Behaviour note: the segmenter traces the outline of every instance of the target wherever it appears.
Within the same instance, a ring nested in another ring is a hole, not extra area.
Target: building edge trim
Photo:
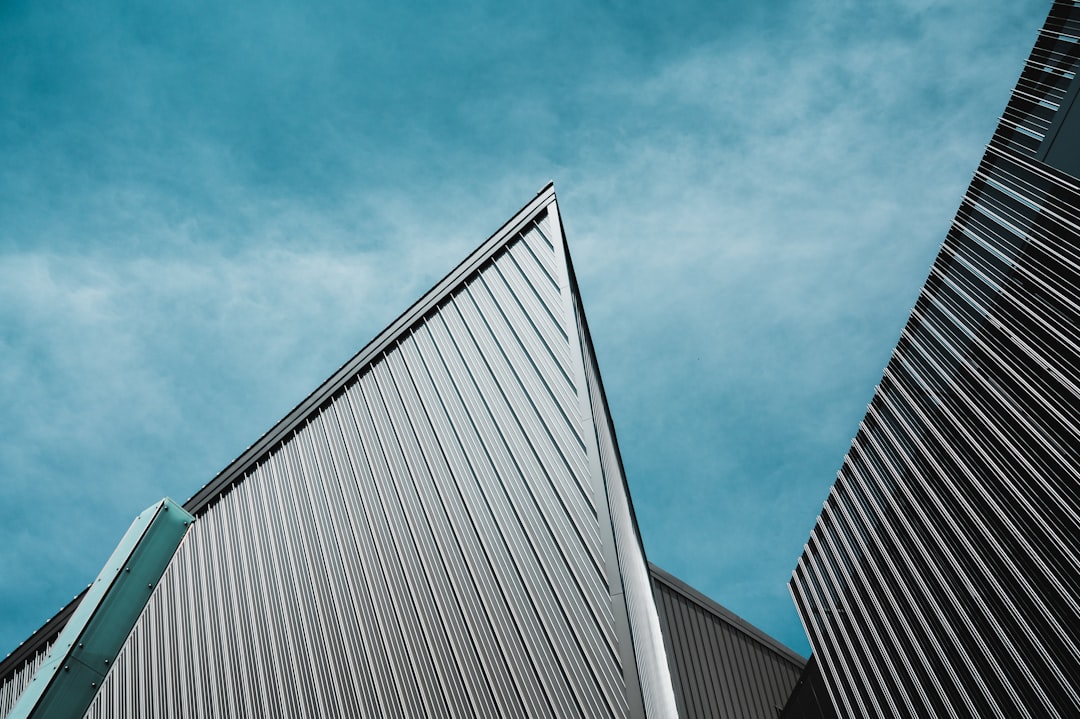
[[[648,568],[654,580],[662,583],[755,641],[770,648],[785,660],[802,669],[808,660],[773,637],[693,587],[649,561]]]
[[[478,269],[515,237],[529,223],[541,216],[555,200],[554,181],[548,181],[536,194],[534,198],[520,209],[471,253],[338,369],[182,505],[184,509],[196,517],[213,504],[247,473],[265,454],[282,441],[318,407],[336,394],[347,382],[458,286],[463,279]],[[6,681],[61,633],[87,593],[89,584],[4,658],[0,662],[0,683]]]
[[[633,674],[636,679],[636,698],[640,697],[642,713],[646,716],[679,716],[679,706],[670,669],[666,646],[649,574],[649,564],[640,532],[614,425],[599,369],[599,365],[584,309],[584,302],[571,257],[561,216],[556,206],[554,215],[561,238],[570,299],[574,302],[572,314],[581,344],[581,367],[584,382],[582,392],[589,405],[588,414],[592,417],[593,431],[588,441],[596,443],[595,450],[598,464],[600,447],[598,420],[605,422],[615,462],[616,477],[609,476],[599,467],[594,468],[604,488],[601,493],[607,514],[615,564],[613,569],[618,578],[618,585],[609,587],[613,603],[617,603],[626,622],[625,629],[620,632],[633,656]],[[636,636],[627,589],[627,571],[624,554],[628,551],[635,552],[640,556],[648,586],[640,589],[649,593],[644,599],[651,604],[652,632],[654,638]],[[608,482],[618,482],[625,499],[627,519],[632,530],[631,548],[620,546],[614,524],[615,518]],[[661,696],[649,695],[646,673],[653,674]],[[594,392],[597,405],[602,409],[602,417],[598,419],[592,409]],[[590,366],[596,383],[588,380]],[[650,647],[657,656],[649,657]],[[628,666],[624,671],[629,678],[630,670]],[[633,690],[628,685],[628,698]]]
[[[248,471],[264,455],[283,440],[317,408],[336,394],[347,382],[457,287],[463,279],[474,272],[509,242],[529,223],[541,215],[555,199],[554,183],[549,181],[534,198],[517,212],[463,261],[446,275],[312,392],[220,472],[183,505],[186,510],[197,516],[210,506]]]

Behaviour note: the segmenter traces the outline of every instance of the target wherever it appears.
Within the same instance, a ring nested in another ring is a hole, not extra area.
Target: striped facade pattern
[[[1053,6],[1043,27],[997,128],[989,149],[996,149],[1028,158],[1036,159],[1045,154],[1044,142],[1068,93],[1076,73],[1077,59],[1080,54],[1080,29],[1077,18],[1078,3],[1057,1]]]
[[[51,647],[51,643],[42,646],[36,653],[26,659],[24,663],[0,684],[0,717],[5,717],[10,713],[19,697],[30,684],[35,674],[44,662]]]
[[[795,572],[790,587],[838,713],[849,716],[1030,717],[1080,715],[1080,417],[1080,181],[1038,160],[1043,138],[1077,71],[1080,54],[1080,6],[1056,2],[910,317]]]
[[[598,376],[584,367],[588,348],[553,192],[530,204],[530,216],[461,281],[440,291],[421,316],[383,341],[381,348],[249,462],[233,482],[201,491],[186,507],[198,516],[113,665],[86,717],[295,716],[674,716],[667,665],[640,657],[663,647],[651,591],[623,579],[622,567],[645,566]],[[608,483],[620,504],[608,508]]]
[[[657,567],[649,565],[657,606],[668,647],[667,652],[681,716],[685,719],[775,719],[779,709],[783,708],[802,671],[805,661],[799,656],[721,606]]]

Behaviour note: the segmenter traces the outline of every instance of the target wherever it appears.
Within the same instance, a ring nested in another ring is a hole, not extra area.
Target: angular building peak
[[[678,713],[648,572],[551,184],[489,239],[184,505],[198,520],[172,559],[89,707],[87,716],[507,716],[668,717]]]

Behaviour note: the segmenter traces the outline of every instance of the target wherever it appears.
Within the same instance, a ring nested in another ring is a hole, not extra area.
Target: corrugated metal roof
[[[649,566],[667,648],[668,658],[681,716],[687,719],[699,717],[727,717],[743,719],[774,719],[784,706],[807,661],[782,644],[680,580],[654,565]]]
[[[672,716],[676,709],[641,547],[550,184],[503,228],[185,505],[201,518],[181,547],[112,668],[87,716],[138,715],[503,715]]]
[[[231,485],[244,477],[246,472],[276,443],[280,443],[306,416],[340,389],[356,372],[388,346],[401,331],[419,318],[458,284],[466,276],[500,249],[533,218],[538,211],[543,210],[554,200],[554,185],[550,181],[537,193],[536,197],[505,223],[465,260],[450,272],[316,389],[220,472],[185,503],[183,508],[197,516],[229,489]],[[85,588],[66,605],[0,662],[0,688],[60,633],[86,592]]]
[[[680,704],[685,716],[770,716],[765,708],[782,706],[802,667],[802,658],[675,578],[645,561],[615,436],[550,184],[509,223],[186,504],[202,517],[180,550],[125,645],[87,716],[181,714],[199,715],[386,714],[673,716]],[[15,696],[47,631],[25,645],[0,691]]]

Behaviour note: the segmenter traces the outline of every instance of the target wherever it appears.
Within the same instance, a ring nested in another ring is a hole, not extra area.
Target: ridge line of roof
[[[58,636],[90,587],[89,586],[80,591],[66,604],[0,661],[0,684],[4,683],[12,676],[28,661]]]
[[[465,277],[485,262],[555,201],[554,182],[549,180],[536,194],[534,198],[520,209],[461,262],[450,271],[306,397],[184,503],[184,509],[195,515],[214,503],[215,498],[239,480],[255,461],[285,437],[317,407],[336,392],[340,386],[376,356],[444,297]],[[85,588],[0,661],[0,680],[16,671],[61,631],[85,593]]]
[[[184,503],[184,509],[197,516],[226,491],[262,456],[285,438],[316,408],[335,394],[343,385],[449,293],[466,277],[483,264],[551,204],[555,202],[554,182],[549,181],[532,200],[519,210],[464,260],[449,272],[306,397]]]
[[[802,668],[808,660],[776,639],[696,589],[649,561],[649,573],[658,580],[704,609],[753,639],[766,645],[786,659]]]

